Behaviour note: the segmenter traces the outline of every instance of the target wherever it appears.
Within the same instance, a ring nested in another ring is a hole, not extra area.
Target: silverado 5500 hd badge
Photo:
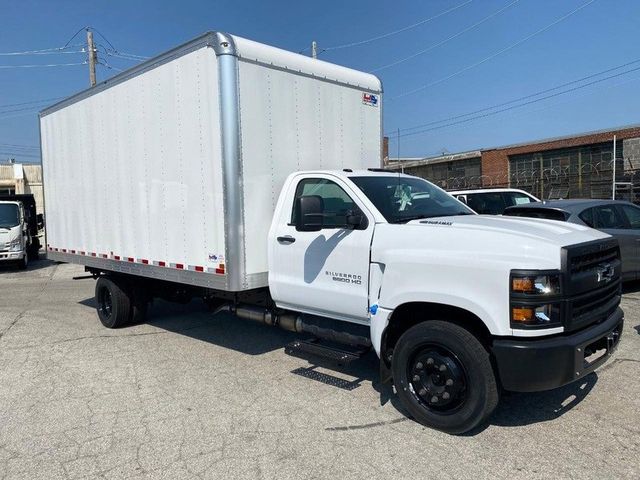
[[[332,277],[333,281],[353,284],[360,285],[362,284],[362,275],[351,274],[338,272],[329,271],[325,271],[325,275]]]

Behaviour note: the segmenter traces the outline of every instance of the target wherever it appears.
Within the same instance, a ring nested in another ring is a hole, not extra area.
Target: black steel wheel
[[[498,390],[494,372],[488,353],[477,338],[467,330],[452,323],[440,321],[427,321],[410,328],[400,337],[393,352],[392,367],[394,382],[400,400],[414,418],[424,425],[450,433],[459,434],[471,430],[485,420],[496,407],[498,400]]]
[[[425,408],[445,414],[449,414],[456,411],[463,405],[467,398],[467,388],[468,380],[464,367],[455,354],[442,345],[428,344],[418,350],[407,365],[407,375],[410,391],[418,403],[422,404]]]
[[[123,288],[124,284],[106,276],[100,276],[97,281],[95,291],[96,307],[99,319],[104,326],[108,328],[117,328],[126,325],[131,319],[131,301],[127,289]]]

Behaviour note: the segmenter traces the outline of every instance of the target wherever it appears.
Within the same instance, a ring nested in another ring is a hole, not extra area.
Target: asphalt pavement
[[[152,478],[287,479],[492,478],[640,478],[640,292],[640,286],[628,286],[622,305],[626,315],[624,334],[617,351],[605,366],[575,384],[540,394],[506,394],[488,424],[464,436],[451,436],[426,428],[405,417],[391,387],[378,382],[377,358],[372,353],[346,367],[334,368],[285,354],[284,346],[296,338],[293,334],[222,315],[212,316],[200,301],[183,306],[158,302],[152,307],[147,323],[116,330],[103,329],[97,318],[93,301],[94,280],[85,278],[81,267],[40,260],[23,273],[0,267],[0,479]]]

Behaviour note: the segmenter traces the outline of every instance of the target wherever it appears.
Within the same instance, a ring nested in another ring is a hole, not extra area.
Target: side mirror
[[[346,216],[346,224],[348,229],[357,229],[361,227],[366,229],[367,223],[367,219],[365,215],[359,210],[350,210]]]
[[[323,219],[324,203],[322,197],[315,195],[308,196],[303,196],[296,199],[295,209],[296,213],[295,220],[295,226],[297,231],[307,231],[309,232],[322,230],[323,224]]]

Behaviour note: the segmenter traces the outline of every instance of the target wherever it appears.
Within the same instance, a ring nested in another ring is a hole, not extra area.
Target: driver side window
[[[347,228],[347,224],[346,219],[349,212],[359,210],[357,206],[345,191],[341,187],[331,180],[319,178],[308,178],[300,181],[297,185],[291,219],[291,223],[294,223],[297,216],[296,208],[298,203],[296,199],[306,196],[316,196],[322,198],[323,213],[322,228]]]

